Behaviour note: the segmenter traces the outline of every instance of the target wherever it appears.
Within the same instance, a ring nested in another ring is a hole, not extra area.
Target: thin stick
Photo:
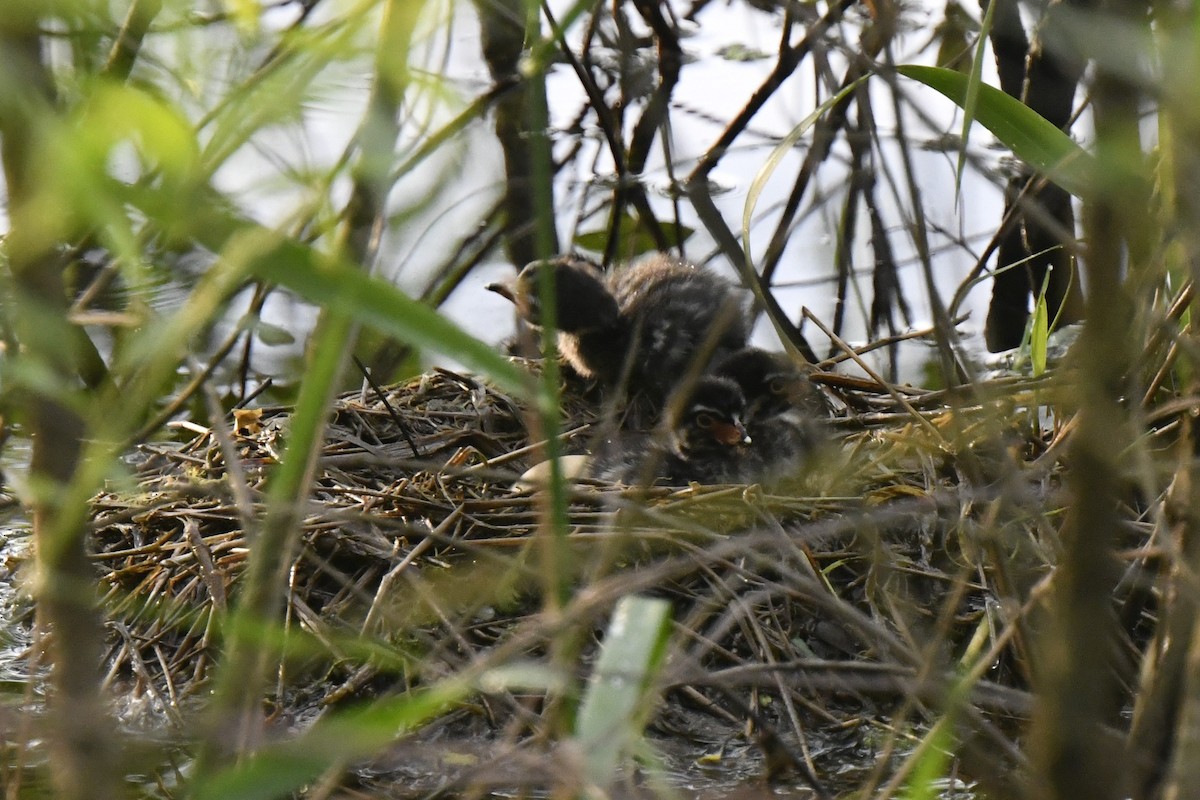
[[[927,430],[934,435],[939,444],[944,446],[949,444],[937,427],[912,407],[902,393],[896,390],[892,384],[886,381],[844,341],[830,330],[814,315],[805,306],[802,310],[802,316],[810,320],[840,349],[847,353],[851,359],[873,379],[886,389],[895,401],[908,412],[911,417]]]

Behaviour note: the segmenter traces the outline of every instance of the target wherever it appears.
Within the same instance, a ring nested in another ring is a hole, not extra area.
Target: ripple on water
[[[0,519],[0,694],[22,693],[29,677],[27,652],[30,644],[32,604],[27,594],[19,589],[19,572],[27,558],[31,541],[31,529],[25,520],[10,514]]]

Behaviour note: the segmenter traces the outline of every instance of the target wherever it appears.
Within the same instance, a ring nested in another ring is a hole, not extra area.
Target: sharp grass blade
[[[749,187],[743,213],[742,231],[744,252],[747,264],[754,265],[750,242],[750,229],[754,211],[765,186],[788,152],[793,149],[801,137],[830,109],[858,87],[869,75],[864,75],[828,99],[796,126],[774,149],[754,177]]]
[[[974,118],[990,131],[1019,158],[1049,177],[1073,195],[1088,198],[1096,189],[1096,163],[1094,157],[1051,123],[1018,100],[991,86],[980,83]],[[968,100],[969,78],[953,70],[916,65],[905,65],[896,68],[899,73],[933,88],[963,108]]]
[[[963,118],[960,137],[961,141],[955,176],[955,193],[956,201],[960,194],[962,177],[966,164],[966,154],[970,131],[976,117],[980,88],[984,85],[982,81],[982,69],[988,36],[991,30],[994,13],[998,0],[991,0],[986,6],[968,79],[964,101],[962,106]]]

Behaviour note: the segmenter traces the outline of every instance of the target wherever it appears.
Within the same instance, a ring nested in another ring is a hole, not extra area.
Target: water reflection
[[[26,695],[30,674],[29,649],[31,642],[29,623],[31,619],[32,603],[22,585],[21,570],[27,562],[32,544],[30,523],[23,508],[13,493],[13,486],[22,484],[29,457],[30,446],[28,440],[18,435],[9,438],[0,454],[0,472],[3,476],[3,489],[0,493],[0,696],[18,702]]]

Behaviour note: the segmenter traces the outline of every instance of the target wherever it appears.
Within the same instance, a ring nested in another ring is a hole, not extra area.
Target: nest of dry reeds
[[[1021,630],[1023,603],[1057,553],[1058,445],[1044,415],[1052,389],[1046,380],[1012,378],[949,395],[817,374],[840,408],[828,449],[806,473],[777,487],[659,487],[640,491],[588,484],[573,485],[567,501],[566,570],[553,573],[574,598],[553,620],[538,614],[550,585],[542,495],[513,492],[513,480],[539,457],[522,403],[482,381],[441,368],[384,392],[347,395],[338,399],[288,575],[287,625],[305,634],[306,648],[280,659],[279,703],[318,709],[367,693],[395,690],[494,656],[541,658],[567,619],[583,633],[584,648],[618,598],[635,591],[670,598],[678,631],[666,676],[668,702],[651,730],[672,741],[686,741],[687,759],[741,740],[770,771],[805,770],[823,758],[910,748],[895,720],[918,719],[942,697],[954,667],[987,663],[987,675],[975,677],[968,707],[989,747],[1004,741],[1003,720],[1027,713]],[[198,425],[190,442],[145,447],[136,469],[136,488],[95,497],[95,553],[112,622],[111,675],[170,710],[198,691],[212,667],[220,613],[233,601],[261,507],[264,478],[287,444],[288,413],[280,407],[238,413],[226,433]],[[456,710],[441,723],[458,730],[537,729],[527,701],[507,696]],[[567,386],[563,402],[567,449],[583,447],[596,404]],[[364,641],[393,649],[391,664]]]

